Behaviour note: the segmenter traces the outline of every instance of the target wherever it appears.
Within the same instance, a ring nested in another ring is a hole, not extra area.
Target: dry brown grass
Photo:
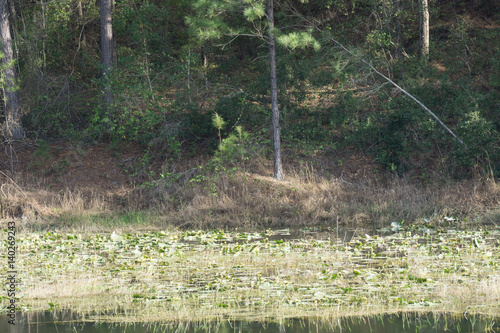
[[[34,182],[23,181],[15,182],[12,178],[1,172],[2,183],[0,187],[0,219],[9,219],[16,218],[20,219],[24,222],[22,226],[27,227],[33,226],[38,224],[45,225],[48,220],[63,215],[67,215],[78,216],[82,218],[98,214],[108,213],[114,210],[115,193],[109,193],[90,190],[72,190],[52,191],[38,181]]]
[[[288,171],[286,181],[278,182],[271,177],[269,163],[261,159],[232,173],[201,172],[193,169],[182,174],[176,182],[158,181],[151,185],[139,187],[132,192],[126,189],[110,191],[68,189],[57,192],[51,191],[40,185],[20,185],[2,173],[3,183],[0,187],[2,208],[1,218],[22,217],[33,225],[50,225],[49,221],[62,216],[88,221],[98,224],[102,222],[91,217],[127,212],[149,212],[148,216],[156,215],[155,222],[143,221],[145,225],[150,225],[204,228],[229,227],[299,227],[308,226],[331,227],[337,224],[355,227],[379,227],[395,221],[410,223],[420,222],[426,219],[437,221],[446,216],[454,216],[467,222],[497,224],[500,213],[500,184],[491,178],[477,178],[459,182],[448,180],[436,179],[427,185],[417,184],[406,178],[388,176],[382,181],[367,177],[349,181],[338,178],[329,179],[307,164]],[[199,177],[200,182],[192,182],[193,177]]]
[[[476,223],[497,223],[494,217],[500,203],[500,187],[497,182],[491,179],[481,179],[467,180],[460,182],[437,180],[425,186],[413,183],[407,178],[391,177],[383,182],[366,178],[350,182],[337,178],[328,180],[306,166],[288,174],[285,182],[277,182],[272,177],[250,172],[238,172],[231,175],[226,174],[206,176],[209,180],[196,184],[185,182],[177,185],[173,191],[161,190],[157,187],[153,190],[162,209],[157,213],[167,216],[168,220],[178,225],[194,227],[214,227],[221,226],[238,227],[242,226],[247,227],[331,226],[337,223],[353,226],[380,226],[395,221],[418,222],[427,219],[436,221],[446,216],[453,216]]]

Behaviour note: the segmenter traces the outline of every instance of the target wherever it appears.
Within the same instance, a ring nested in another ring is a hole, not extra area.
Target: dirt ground
[[[57,192],[64,190],[81,190],[90,189],[95,191],[110,192],[121,191],[132,188],[144,179],[133,175],[132,168],[144,154],[144,150],[140,147],[131,144],[114,149],[105,143],[94,145],[82,145],[65,142],[52,143],[45,148],[36,142],[29,141],[11,146],[4,146],[0,151],[0,171],[3,177],[11,177],[17,184],[43,186],[47,190]],[[382,169],[367,156],[355,155],[348,152],[342,152],[329,156],[319,154],[306,156],[291,155],[284,151],[284,164],[287,171],[294,170],[300,170],[344,179],[352,182],[358,178],[375,178]],[[272,161],[265,161],[259,171],[264,176],[272,176]],[[197,162],[190,161],[184,155],[183,160],[176,171],[181,173],[184,165],[187,169]],[[161,161],[155,161],[151,168],[157,175],[161,172]]]
[[[100,191],[112,191],[131,187],[131,179],[123,166],[141,154],[138,148],[128,147],[117,153],[104,144],[88,146],[82,146],[64,142],[50,144],[47,149],[40,150],[40,144],[32,142],[25,142],[13,146],[11,161],[10,147],[6,146],[0,152],[0,171],[17,182],[25,185],[29,184],[43,186],[48,190],[57,192],[62,190],[89,189]]]

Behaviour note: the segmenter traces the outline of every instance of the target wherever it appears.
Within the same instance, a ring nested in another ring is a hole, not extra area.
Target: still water
[[[158,333],[163,332],[202,333],[206,332],[215,333],[251,332],[258,333],[278,332],[303,333],[309,332],[322,333],[331,332],[348,333],[400,333],[413,332],[424,333],[445,332],[449,333],[484,332],[500,332],[500,318],[491,318],[478,316],[453,318],[449,315],[431,314],[393,314],[373,316],[345,318],[331,321],[304,319],[289,319],[280,323],[264,323],[255,322],[229,321],[213,323],[188,323],[174,324],[170,323],[128,324],[84,322],[75,320],[75,316],[68,312],[62,312],[56,313],[47,312],[26,314],[17,313],[15,325],[10,325],[8,316],[0,316],[0,332],[11,333],[131,333]]]

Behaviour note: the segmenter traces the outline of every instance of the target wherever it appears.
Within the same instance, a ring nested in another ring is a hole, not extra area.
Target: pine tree
[[[274,177],[278,180],[284,179],[281,155],[281,144],[279,118],[278,87],[276,69],[276,42],[291,49],[300,48],[311,46],[316,50],[320,47],[319,43],[313,38],[310,31],[292,31],[287,34],[281,33],[279,29],[275,27],[274,14],[274,0],[253,0],[241,1],[235,0],[223,1],[197,0],[193,6],[194,16],[188,17],[187,22],[194,34],[202,40],[209,40],[220,39],[226,36],[231,36],[231,41],[240,36],[252,36],[268,42],[269,49],[270,83],[274,156]]]

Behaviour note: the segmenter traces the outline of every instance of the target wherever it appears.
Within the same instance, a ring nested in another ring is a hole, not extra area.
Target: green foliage
[[[268,142],[270,117],[269,102],[269,70],[267,40],[268,29],[263,0],[236,1],[188,0],[125,0],[116,2],[113,11],[113,23],[116,49],[116,61],[111,79],[114,102],[108,110],[102,104],[102,87],[99,47],[99,2],[87,0],[28,1],[19,8],[13,36],[18,57],[15,65],[20,75],[23,121],[31,137],[57,139],[85,140],[88,132],[94,138],[111,139],[114,144],[127,140],[142,145],[146,151],[132,172],[136,174],[149,172],[148,165],[160,159],[167,161],[164,172],[174,174],[173,166],[181,154],[181,142],[186,142],[192,152],[207,151],[220,160],[219,169],[240,161],[249,154],[250,142]],[[498,106],[500,81],[500,62],[496,42],[499,28],[477,25],[478,6],[468,7],[466,1],[458,4],[457,14],[449,14],[451,2],[430,2],[432,35],[431,62],[429,66],[415,60],[418,48],[418,2],[370,0],[322,0],[312,1],[275,1],[278,82],[283,142],[290,147],[321,146],[328,142],[370,153],[387,169],[401,174],[414,169],[432,171],[432,164],[447,167],[454,172],[467,173],[480,159],[500,171]],[[341,40],[418,98],[441,118],[467,145],[467,149],[457,143],[418,106],[379,80],[356,58],[330,46],[331,35]],[[312,31],[306,22],[317,22],[324,33]],[[397,59],[398,46],[402,47],[403,59]],[[41,157],[36,155],[33,165],[42,163]],[[496,15],[487,12],[490,21]],[[215,113],[217,117],[215,127],[212,118]]]
[[[366,37],[366,41],[367,51],[373,53],[378,53],[385,48],[387,48],[391,45],[392,39],[392,37],[385,32],[376,30],[374,30]]]
[[[264,4],[260,2],[255,2],[257,3],[251,3],[249,7],[244,8],[243,13],[244,17],[249,21],[254,21],[263,18],[265,15],[265,9]]]
[[[219,141],[222,142],[221,131],[225,126],[226,124],[224,120],[215,112],[212,118],[212,123],[215,128],[217,128],[219,137]]]
[[[222,118],[215,112],[212,118],[212,125],[219,130],[219,131],[225,127],[226,123]]]
[[[81,22],[91,22],[98,18],[99,9],[92,0],[79,0],[83,10],[81,18],[77,13],[76,2],[72,0],[62,0],[60,1],[43,1],[31,2],[16,8],[19,18],[11,20],[18,62],[16,68],[19,72],[21,85],[20,98],[25,115],[23,121],[27,131],[27,135],[33,138],[58,139],[73,136],[88,125],[89,117],[89,104],[93,104],[94,88],[90,81],[96,74],[96,50],[92,48],[95,44],[92,33],[93,24],[87,24],[85,30],[81,28]]]
[[[384,107],[373,111],[350,94],[341,95],[337,109],[330,114],[331,125],[341,126],[341,137],[345,138],[344,144],[352,145],[372,153],[375,159],[387,169],[401,175],[410,170],[420,169],[424,170],[431,165],[440,165],[444,162],[453,173],[462,174],[478,163],[479,159],[489,162],[496,170],[499,159],[498,150],[499,135],[493,123],[484,116],[484,109],[474,102],[478,96],[474,92],[448,84],[442,84],[439,90],[432,91],[426,86],[407,88],[412,95],[416,96],[446,122],[459,124],[451,128],[466,143],[467,148],[457,142],[432,118],[416,104],[403,95],[394,96],[388,91],[380,90],[378,99],[385,102]],[[441,156],[438,161],[435,156]]]
[[[410,169],[416,167],[421,167],[424,161],[416,156],[428,154],[430,147],[430,141],[436,128],[434,120],[429,119],[428,115],[415,104],[403,96],[387,98],[382,92],[379,97],[388,101],[383,109],[374,111],[366,109],[369,105],[353,107],[355,100],[352,95],[347,94],[338,106],[351,111],[337,116],[331,120],[335,123],[342,123],[342,131],[346,144],[354,145],[361,149],[366,149],[374,155],[375,159],[387,169],[401,175]]]
[[[191,183],[203,185],[204,190],[206,190],[210,196],[217,197],[219,192],[218,184],[220,180],[224,183],[225,176],[233,176],[235,171],[248,160],[251,153],[250,134],[243,130],[242,126],[236,126],[234,132],[220,142],[219,146],[212,159],[202,167],[200,167],[198,174],[190,179]],[[213,121],[213,126],[218,129],[226,122],[220,116],[214,114]],[[169,179],[175,181],[175,175],[168,174]]]
[[[113,95],[113,103],[108,109],[102,104],[95,108],[93,117],[92,117],[90,130],[100,136],[109,136],[114,142],[127,141],[133,141],[145,144],[155,137],[155,131],[160,125],[163,119],[160,106],[156,102],[154,93],[147,84],[147,80],[142,76],[143,72],[140,66],[130,67],[127,72],[123,71],[113,71],[111,74],[111,84]]]
[[[283,120],[283,135],[287,140],[287,141],[299,143],[322,142],[331,138],[332,128],[329,123],[327,114],[319,110],[310,109],[291,105],[290,108],[282,108]]]
[[[228,25],[225,23],[223,18],[226,11],[233,11],[235,4],[233,1],[216,1],[198,0],[193,3],[193,7],[195,15],[191,15],[186,18],[186,23],[190,28],[191,33],[201,40],[217,39],[222,37],[229,29]]]
[[[178,115],[181,120],[181,126],[183,129],[183,134],[186,139],[198,143],[203,140],[213,138],[214,132],[210,113],[206,112],[201,112],[199,106],[192,102],[189,102],[179,98],[172,107],[173,112]]]
[[[139,66],[147,66],[151,63],[158,68],[164,67],[164,62],[168,60],[168,56],[171,52],[171,47],[168,36],[166,35],[168,23],[168,11],[166,7],[160,6],[148,1],[145,1],[139,5],[133,7],[128,4],[118,7],[114,16],[113,26],[119,39],[128,39],[125,57],[133,57]]]
[[[315,51],[319,51],[321,47],[320,43],[312,36],[312,30],[306,31],[292,32],[285,35],[281,35],[277,36],[277,41],[284,46],[291,49],[312,47]]]
[[[87,128],[92,113],[90,112],[96,105],[96,99],[92,97],[92,88],[83,85],[75,80],[68,80],[64,76],[50,81],[48,79],[43,82],[32,80],[25,82],[25,86],[20,92],[20,94],[23,106],[30,111],[23,117],[23,123],[27,130],[27,135],[37,138],[52,139],[70,138],[71,140],[80,138],[83,130]]]
[[[237,36],[254,36],[262,39],[267,32],[267,21],[265,15],[265,1],[260,0],[236,1],[216,1],[198,0],[192,5],[196,13],[187,17],[186,22],[190,28],[192,34],[202,40],[221,39],[227,36],[230,38],[229,43]],[[282,31],[278,29],[272,33],[278,34],[278,42],[291,49],[312,47],[316,50],[320,50],[320,43],[312,36],[312,28],[305,31],[299,31],[286,27]],[[302,21],[300,15],[296,16],[283,16],[290,21]],[[279,13],[275,14],[279,17]]]
[[[219,148],[215,156],[217,160],[223,163],[231,163],[242,162],[248,158],[248,149],[247,145],[249,137],[249,133],[243,130],[242,126],[236,126],[235,131],[228,136],[228,137],[221,141]]]
[[[491,69],[492,71],[490,75],[490,83],[493,87],[500,88],[500,57],[498,56],[500,53],[500,48],[497,48],[496,53],[497,51],[497,56],[493,58],[492,59],[492,67]]]
[[[499,133],[495,130],[492,122],[485,119],[478,110],[474,111],[471,111],[465,114],[458,128],[458,133],[463,139],[467,146],[468,147],[459,146],[451,153],[457,165],[463,167],[471,167],[475,165],[478,159],[490,159],[494,162],[498,163],[499,157],[499,148],[500,137]]]

